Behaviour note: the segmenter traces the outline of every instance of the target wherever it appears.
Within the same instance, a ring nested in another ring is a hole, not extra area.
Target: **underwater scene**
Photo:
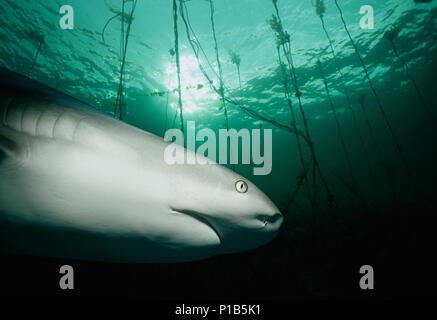
[[[1,0],[0,11],[0,298],[140,298],[152,300],[183,299],[222,299],[235,300],[436,298],[436,262],[437,94],[437,0],[108,0],[94,1],[72,0]]]

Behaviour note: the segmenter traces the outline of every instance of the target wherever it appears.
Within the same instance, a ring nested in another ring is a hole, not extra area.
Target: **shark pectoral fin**
[[[14,157],[18,157],[19,156],[21,152],[21,148],[20,147],[17,143],[6,136],[0,133],[0,159],[4,158],[6,156]]]

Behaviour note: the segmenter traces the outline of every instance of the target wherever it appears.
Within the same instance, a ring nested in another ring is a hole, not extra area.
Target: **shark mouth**
[[[185,215],[190,217],[205,225],[215,233],[220,242],[220,244],[222,244],[222,240],[219,232],[218,231],[202,214],[192,210],[184,209],[181,210],[177,209],[171,208],[171,211],[174,213]]]

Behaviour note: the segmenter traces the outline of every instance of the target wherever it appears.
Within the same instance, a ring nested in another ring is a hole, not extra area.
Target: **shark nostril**
[[[279,221],[283,219],[283,218],[281,213],[277,213],[273,215],[268,217],[264,220],[264,225],[270,224],[274,224]]]

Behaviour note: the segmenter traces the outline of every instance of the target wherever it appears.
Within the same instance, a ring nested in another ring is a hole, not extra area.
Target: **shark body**
[[[0,250],[16,253],[89,260],[127,263],[178,262],[196,260],[213,255],[246,250],[258,247],[272,239],[276,234],[282,222],[282,215],[268,197],[252,183],[228,169],[208,160],[208,165],[167,165],[162,157],[168,144],[161,138],[100,113],[78,100],[15,73],[1,69],[0,85]],[[185,155],[192,151],[184,150]]]

